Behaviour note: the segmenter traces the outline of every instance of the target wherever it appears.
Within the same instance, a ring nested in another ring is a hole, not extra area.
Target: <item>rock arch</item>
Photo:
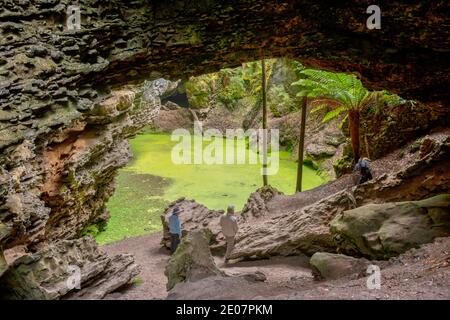
[[[306,0],[264,1],[260,0],[208,1],[169,0],[165,1],[80,0],[75,3],[81,8],[81,30],[73,31],[65,30],[66,8],[73,3],[67,0],[33,0],[20,2],[0,0],[0,129],[0,242],[4,249],[24,246],[32,252],[41,250],[56,240],[77,238],[85,224],[106,220],[105,200],[113,193],[113,178],[117,169],[125,164],[130,156],[126,139],[145,125],[146,108],[139,103],[140,96],[132,85],[162,76],[175,79],[211,72],[265,56],[269,57],[284,56],[296,59],[307,65],[333,70],[357,72],[370,88],[389,89],[405,97],[419,100],[430,105],[436,119],[448,115],[449,82],[448,32],[442,31],[441,24],[448,18],[445,14],[446,1],[379,1],[382,12],[382,29],[368,31],[365,26],[369,1],[348,1],[340,3]]]

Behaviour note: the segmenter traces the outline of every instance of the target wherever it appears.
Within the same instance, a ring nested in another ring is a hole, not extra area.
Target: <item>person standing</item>
[[[171,239],[171,253],[173,254],[176,250],[180,242],[181,237],[182,233],[182,228],[181,223],[179,219],[180,210],[177,206],[173,211],[171,216],[169,218],[169,231]]]
[[[238,226],[236,216],[235,218],[234,206],[228,206],[226,214],[222,215],[220,219],[220,225],[222,229],[222,233],[224,234],[226,241],[227,246],[225,256],[225,263],[228,263],[231,253],[234,247],[235,237],[238,230]]]

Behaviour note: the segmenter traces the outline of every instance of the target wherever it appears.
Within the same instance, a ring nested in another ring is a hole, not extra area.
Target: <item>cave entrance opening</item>
[[[211,209],[222,210],[232,203],[238,210],[242,209],[251,193],[262,186],[260,163],[225,163],[217,164],[201,163],[179,164],[173,162],[173,149],[182,142],[173,140],[173,131],[183,129],[193,131],[195,124],[201,123],[203,134],[209,130],[216,130],[224,134],[226,130],[247,130],[260,127],[261,117],[261,67],[259,61],[253,61],[233,69],[223,69],[214,73],[193,77],[186,81],[177,81],[173,82],[162,79],[145,82],[139,94],[153,102],[159,110],[154,115],[149,126],[145,127],[141,133],[129,140],[133,157],[126,167],[121,169],[116,179],[116,191],[106,204],[111,217],[102,231],[96,235],[97,241],[103,244],[129,237],[152,233],[162,229],[160,216],[171,202],[183,197],[195,200]],[[295,190],[297,164],[295,160],[299,111],[298,90],[291,84],[298,79],[300,64],[292,59],[266,59],[269,120],[269,128],[276,128],[280,135],[280,151],[270,153],[279,159],[279,167],[276,174],[269,176],[269,184],[286,194],[293,194]],[[304,190],[318,186],[327,181],[328,176],[309,165],[304,168]],[[219,142],[227,153],[226,146],[230,144],[230,138],[213,137],[202,141],[201,152]],[[86,231],[98,233],[98,226],[90,226]],[[239,142],[233,139],[231,143],[236,154]],[[195,144],[192,138],[192,153],[195,153]],[[250,139],[244,138],[248,150]]]

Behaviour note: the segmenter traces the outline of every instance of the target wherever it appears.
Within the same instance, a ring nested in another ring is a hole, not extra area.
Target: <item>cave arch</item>
[[[162,75],[177,79],[210,72],[260,58],[283,56],[299,60],[304,64],[330,70],[358,72],[365,84],[372,89],[387,88],[405,97],[419,100],[430,105],[436,119],[448,115],[449,85],[448,33],[439,28],[445,19],[446,1],[379,1],[382,12],[382,29],[369,31],[365,28],[367,1],[348,1],[331,4],[325,1],[299,0],[274,1],[246,0],[226,1],[113,1],[79,0],[83,19],[81,31],[65,30],[66,0],[46,1],[34,0],[18,4],[4,0],[0,10],[0,85],[0,147],[1,151],[0,196],[2,222],[1,244],[6,248],[24,245],[36,251],[55,240],[76,238],[85,223],[102,218],[105,213],[104,202],[112,192],[112,180],[116,170],[128,161],[129,153],[125,139],[141,127],[143,110],[133,113],[136,93],[131,85],[140,83],[145,79],[156,79]]]

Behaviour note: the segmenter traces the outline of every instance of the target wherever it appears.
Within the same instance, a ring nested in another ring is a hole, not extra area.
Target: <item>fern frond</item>
[[[344,106],[340,106],[328,112],[324,117],[322,121],[324,123],[336,118],[343,112],[347,111],[347,108]]]

